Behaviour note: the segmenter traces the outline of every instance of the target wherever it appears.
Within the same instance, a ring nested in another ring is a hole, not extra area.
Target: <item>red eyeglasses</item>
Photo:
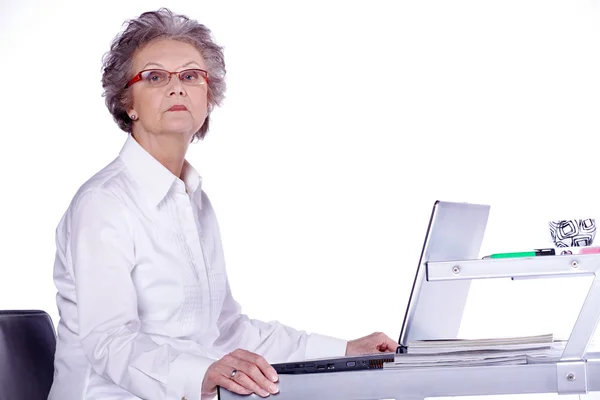
[[[201,69],[188,69],[177,72],[171,72],[160,69],[148,69],[140,72],[136,75],[126,84],[126,88],[137,82],[142,81],[153,87],[159,87],[167,85],[170,81],[172,75],[178,75],[178,78],[185,84],[195,86],[203,85],[208,83],[208,72]]]

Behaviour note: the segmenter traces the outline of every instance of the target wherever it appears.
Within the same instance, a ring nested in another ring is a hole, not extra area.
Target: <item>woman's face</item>
[[[203,124],[207,115],[208,102],[207,97],[208,84],[202,76],[195,80],[193,74],[181,76],[185,81],[180,80],[178,73],[171,75],[169,82],[161,86],[155,83],[160,81],[159,76],[151,75],[131,85],[133,104],[128,114],[137,116],[133,129],[135,135],[136,128],[154,134],[181,134],[189,136],[189,141]],[[164,39],[151,42],[135,53],[133,60],[133,76],[147,69],[159,69],[171,72],[178,72],[190,69],[199,69],[206,70],[206,65],[199,51],[190,44],[174,40],[168,40]]]

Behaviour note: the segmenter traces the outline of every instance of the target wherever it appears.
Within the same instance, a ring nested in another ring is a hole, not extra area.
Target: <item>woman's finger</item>
[[[278,379],[277,373],[273,367],[267,362],[265,358],[255,353],[249,352],[244,350],[240,350],[237,356],[247,361],[256,365],[261,371],[263,375],[273,382],[276,382]]]
[[[236,382],[232,379],[228,377],[222,376],[222,379],[219,379],[218,387],[219,386],[220,386],[232,392],[243,395],[248,395],[252,393],[253,393],[253,391],[246,388]]]
[[[386,343],[389,350],[395,352],[399,346],[398,342],[390,338],[388,338]]]
[[[242,371],[238,371],[232,379],[241,386],[250,390],[251,392],[256,394],[262,397],[267,397],[271,394],[269,392],[261,387],[245,373]]]
[[[386,341],[380,345],[378,350],[384,352],[396,351],[399,345],[394,341]]]
[[[266,378],[258,366],[252,362],[241,358],[237,358],[237,354],[234,358],[234,368],[244,373],[263,390],[270,393],[277,393],[278,390],[275,384]]]
[[[240,394],[247,395],[253,393],[249,389],[245,388],[241,385],[233,380],[231,376],[234,369],[226,365],[221,361],[213,364],[213,371],[210,372],[212,378],[215,385],[222,387],[232,392]]]

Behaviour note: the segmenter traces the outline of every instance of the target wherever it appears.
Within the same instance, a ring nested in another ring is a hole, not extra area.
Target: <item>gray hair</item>
[[[113,39],[109,52],[103,56],[103,65],[102,86],[104,90],[105,103],[117,124],[124,131],[131,134],[133,123],[127,112],[132,106],[131,88],[126,88],[126,84],[133,76],[132,66],[134,53],[143,46],[156,39],[170,39],[189,43],[197,48],[205,61],[208,73],[208,112],[205,122],[194,136],[198,140],[203,139],[209,128],[210,114],[215,106],[219,106],[225,95],[225,67],[223,49],[214,42],[211,36],[211,31],[205,26],[183,15],[175,14],[164,7],[156,11],[142,13],[138,18],[126,21],[126,28]]]

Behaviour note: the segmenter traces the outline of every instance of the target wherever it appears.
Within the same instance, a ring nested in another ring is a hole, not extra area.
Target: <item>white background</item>
[[[101,58],[125,20],[163,5],[205,23],[225,50],[229,86],[224,106],[213,113],[212,129],[205,140],[191,147],[188,158],[200,171],[219,218],[233,292],[250,316],[266,320],[276,319],[297,328],[350,339],[378,330],[397,338],[431,208],[435,199],[491,204],[492,210],[481,254],[551,246],[546,224],[551,218],[600,217],[598,185],[598,134],[600,126],[600,1],[506,0],[373,1],[353,2],[315,1],[105,1],[101,2],[0,0],[0,120],[0,225],[0,309],[44,308],[58,322],[52,273],[54,257],[54,229],[79,185],[116,156],[127,136],[112,121],[101,96]],[[568,334],[585,291],[585,282],[571,279],[540,282],[485,281],[473,283],[461,330],[462,337],[474,337],[544,333]]]

